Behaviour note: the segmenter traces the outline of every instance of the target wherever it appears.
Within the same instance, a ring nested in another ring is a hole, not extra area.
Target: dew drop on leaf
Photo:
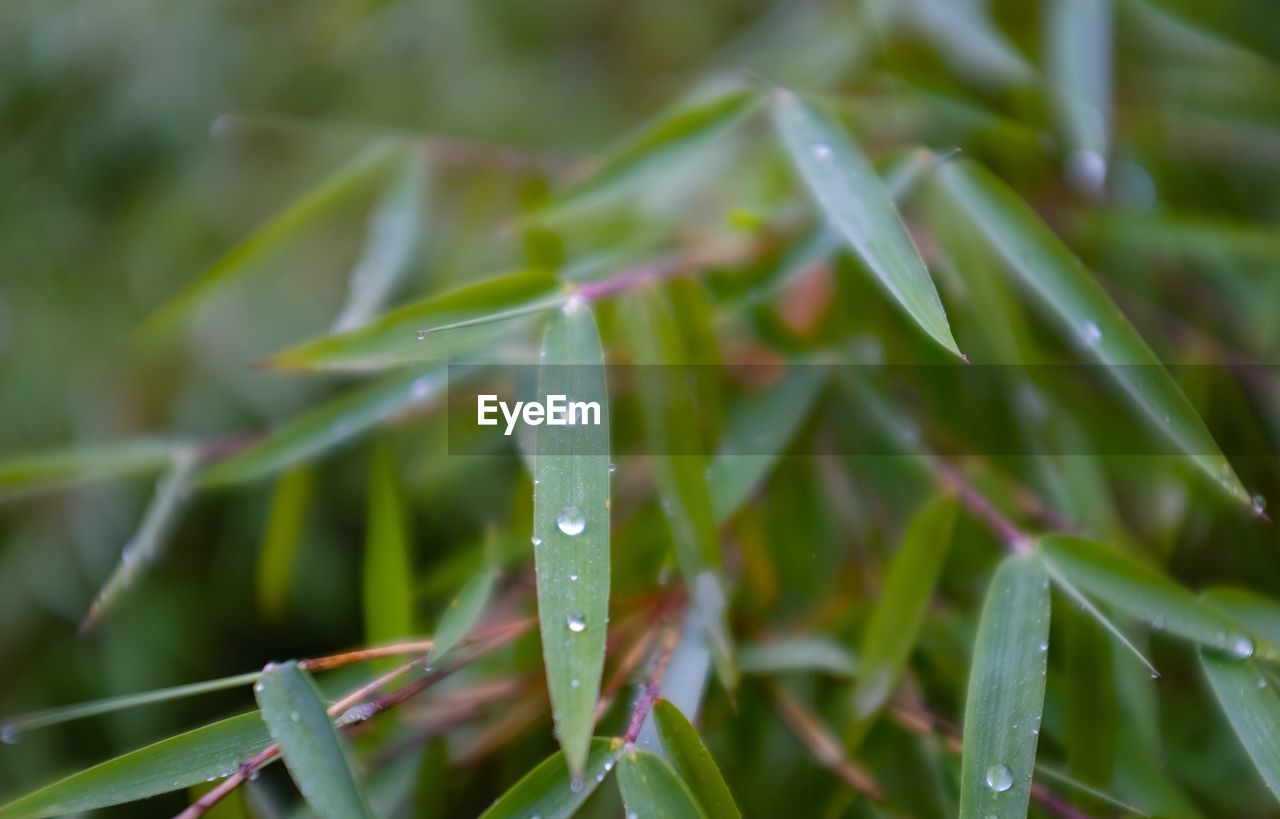
[[[987,769],[985,777],[985,781],[988,787],[993,791],[999,793],[1009,790],[1013,783],[1012,773],[1007,765],[1001,764],[996,764]]]
[[[569,615],[567,622],[568,628],[575,633],[580,633],[586,630],[587,624],[584,616],[580,611],[576,611]]]
[[[568,506],[563,509],[557,518],[557,526],[561,532],[569,536],[577,536],[585,530],[586,522],[584,515],[577,506]]]

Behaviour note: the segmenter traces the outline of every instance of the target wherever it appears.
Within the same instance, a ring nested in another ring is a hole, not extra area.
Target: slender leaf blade
[[[273,494],[256,570],[256,596],[259,609],[267,620],[276,621],[283,615],[291,586],[297,552],[302,538],[314,485],[314,471],[307,467],[300,467],[285,472],[278,480]]]
[[[14,456],[0,461],[0,500],[7,499],[99,480],[157,472],[170,463],[175,446],[184,446],[171,441],[156,439],[138,440],[73,446],[69,449]]]
[[[936,288],[887,190],[873,167],[841,127],[823,113],[787,90],[775,94],[772,110],[774,125],[789,157],[824,214],[871,271],[886,291],[931,338],[956,355],[961,357]]]
[[[431,662],[438,662],[470,632],[483,614],[490,599],[497,580],[497,570],[486,569],[470,579],[450,602],[440,620],[434,635],[430,658]]]
[[[69,814],[130,802],[233,774],[241,763],[270,745],[267,729],[257,712],[250,712],[207,725],[160,741],[99,764],[36,790],[0,808],[0,817],[15,819]]]
[[[377,446],[374,451],[370,476],[364,560],[362,576],[365,638],[371,644],[389,642],[414,634],[412,566],[408,519],[393,457],[386,446]]]
[[[266,724],[294,781],[310,807],[323,819],[353,819],[372,816],[357,776],[350,750],[327,713],[319,692],[309,676],[299,668],[295,661],[267,668],[254,688],[262,719]]]
[[[1054,0],[1049,4],[1046,22],[1047,75],[1050,82],[1050,95],[1070,149],[1068,157],[1068,179],[1080,189],[1092,193],[1101,192],[1106,176],[1111,124],[1112,8],[1111,0]]]
[[[539,385],[540,396],[565,395],[569,401],[599,403],[600,425],[538,426],[533,459],[534,491],[533,529],[539,616],[548,686],[556,729],[569,766],[575,776],[581,776],[586,764],[605,654],[610,576],[610,458],[609,413],[601,344],[595,319],[589,307],[575,298],[553,317],[544,334]]]
[[[1253,502],[1196,411],[1142,337],[1076,257],[1026,203],[988,171],[970,161],[958,160],[940,166],[935,176],[955,215],[964,223],[972,225],[991,244],[1020,282],[1093,358],[1103,366],[1158,430],[1189,456],[1199,468],[1229,494],[1245,504]]]
[[[963,819],[1022,817],[1027,815],[1044,695],[1050,612],[1048,577],[1038,557],[1027,554],[1007,557],[997,570],[986,595],[972,658],[964,721],[960,814]]]
[[[818,672],[845,679],[854,679],[858,669],[858,661],[845,647],[835,640],[821,636],[795,637],[741,646],[737,657],[738,667],[742,673],[753,675],[772,675],[796,672]]]
[[[1068,536],[1047,536],[1040,541],[1039,549],[1048,565],[1085,593],[1104,601],[1113,608],[1182,638],[1238,656],[1251,656],[1255,649],[1255,641],[1231,618],[1201,600],[1166,576],[1119,552],[1091,542]]]
[[[624,805],[629,815],[659,819],[706,819],[706,814],[686,784],[661,757],[651,752],[632,747],[623,753],[618,763],[618,781]]]
[[[696,731],[679,709],[668,700],[660,699],[654,705],[653,712],[662,746],[674,769],[689,787],[709,819],[738,819],[741,814],[718,767]]]
[[[595,738],[590,741],[589,755],[580,780],[583,786],[574,791],[563,751],[557,752],[534,768],[501,796],[481,815],[481,819],[525,819],[536,816],[546,819],[568,819],[585,803],[613,767],[618,754],[614,740]]]
[[[957,507],[954,495],[939,495],[924,505],[909,522],[898,551],[888,569],[880,599],[873,611],[862,640],[859,653],[861,666],[853,693],[854,731],[860,734],[871,718],[887,701],[914,647],[950,545]]]
[[[281,370],[362,370],[379,369],[398,364],[429,361],[438,362],[490,342],[512,326],[512,319],[523,318],[552,309],[565,301],[556,276],[539,270],[527,270],[499,275],[396,308],[351,331],[314,339],[275,354],[265,363]]]
[[[1220,706],[1244,748],[1273,795],[1280,799],[1280,698],[1273,686],[1252,662],[1235,659],[1211,651],[1201,650],[1200,655],[1201,665]]]

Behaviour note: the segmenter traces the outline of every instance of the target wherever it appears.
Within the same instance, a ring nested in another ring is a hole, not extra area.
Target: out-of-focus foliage
[[[1276,814],[1280,565],[1264,499],[1280,492],[1280,16],[1271,0],[718,0],[279,3],[13,0],[0,9],[0,740],[0,816],[39,816],[104,808],[104,815],[165,816],[237,786],[209,815],[277,817],[308,809],[389,816],[649,816],[1264,816]],[[599,391],[609,364],[661,365],[609,383],[603,430],[511,439],[465,455],[449,387],[487,383],[499,364],[526,364],[543,386]],[[1054,364],[1101,368],[1086,391]],[[948,390],[972,376],[982,391]]]

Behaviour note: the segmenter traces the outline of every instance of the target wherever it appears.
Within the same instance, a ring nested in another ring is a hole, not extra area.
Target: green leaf
[[[715,522],[722,524],[736,512],[768,474],[810,412],[825,382],[825,368],[813,366],[798,366],[790,369],[779,382],[763,392],[735,402],[716,453],[709,463],[707,480]]]
[[[590,742],[589,754],[581,778],[581,787],[574,791],[563,751],[557,752],[534,768],[499,798],[481,815],[481,819],[525,819],[536,816],[546,819],[566,819],[574,814],[588,799],[613,767],[619,752],[612,747],[618,741],[595,737]]]
[[[1067,536],[1050,536],[1040,540],[1039,549],[1053,574],[1059,574],[1086,594],[1105,602],[1113,608],[1176,636],[1238,656],[1251,656],[1257,644],[1237,623],[1162,574],[1119,552],[1091,542]]]
[[[609,412],[601,343],[593,314],[587,305],[574,299],[552,318],[543,338],[539,391],[541,396],[560,394],[575,402],[599,402],[600,425],[537,426],[533,459],[534,493],[533,529],[539,617],[548,687],[559,740],[574,776],[581,776],[586,763],[605,656],[610,576],[610,449]]]
[[[1113,41],[1111,0],[1053,0],[1049,4],[1045,30],[1047,35],[1046,54],[1050,96],[1064,132],[1068,149],[1068,179],[1082,191],[1099,193],[1104,185],[1108,162],[1112,107],[1111,76]]]
[[[277,482],[273,495],[256,571],[256,596],[259,609],[267,620],[278,621],[284,612],[292,582],[296,554],[304,531],[307,511],[313,491],[314,471],[308,467],[300,467],[285,472]]]
[[[1230,587],[1215,587],[1205,591],[1202,597],[1210,604],[1226,613],[1239,623],[1261,638],[1257,647],[1259,657],[1266,659],[1280,659],[1280,625],[1280,602],[1247,589]]]
[[[190,497],[193,479],[198,461],[198,452],[193,448],[179,448],[172,451],[172,467],[159,481],[151,501],[137,530],[122,550],[120,563],[101,589],[80,626],[81,634],[94,625],[111,605],[158,559],[166,546],[177,519]]]
[[[404,154],[404,142],[384,140],[375,143],[361,152],[345,165],[313,187],[252,234],[239,243],[217,261],[183,292],[150,316],[144,326],[144,332],[157,330],[175,323],[193,306],[217,287],[242,274],[272,251],[339,207],[370,189],[395,158]]]
[[[352,819],[372,816],[358,779],[347,743],[338,733],[323,704],[320,693],[308,674],[300,670],[295,661],[268,668],[254,687],[261,714],[292,778],[310,807],[323,819]]]
[[[1112,666],[1114,651],[1105,631],[1089,618],[1079,612],[1068,609],[1062,620],[1064,627],[1063,707],[1066,726],[1065,741],[1070,771],[1073,777],[1094,788],[1105,788],[1111,781],[1115,761],[1118,729],[1116,684]],[[1085,798],[1080,806],[1091,809],[1096,806]]]
[[[902,4],[912,27],[922,33],[948,60],[954,69],[983,83],[1014,84],[1026,83],[1034,77],[1034,71],[1024,58],[995,25],[986,3],[979,0],[911,0]]]
[[[280,426],[250,446],[213,466],[201,474],[200,485],[208,487],[223,486],[262,478],[311,460],[350,441],[401,412],[426,403],[439,396],[447,382],[447,372],[440,368],[425,371],[413,370],[399,372],[324,404]]]
[[[645,817],[649,819],[706,819],[707,816],[683,780],[656,754],[631,747],[623,753],[618,763],[618,781],[624,805],[629,816]]]
[[[420,242],[425,206],[425,190],[427,182],[427,166],[421,152],[414,151],[406,156],[399,171],[391,181],[369,220],[366,239],[360,258],[350,274],[347,300],[333,327],[334,332],[351,331],[364,324],[387,300],[410,267]]]
[[[951,542],[957,507],[956,499],[950,495],[939,495],[924,505],[910,520],[896,555],[888,568],[880,598],[863,635],[859,654],[861,665],[853,694],[854,724],[851,732],[860,737],[873,717],[890,697],[915,645]]]
[[[366,370],[383,368],[402,363],[430,361],[439,362],[487,343],[510,329],[513,319],[525,318],[563,304],[566,297],[556,277],[543,271],[531,270],[504,274],[399,307],[352,331],[310,340],[268,358],[267,365],[284,370]]]
[[[772,675],[795,672],[819,672],[846,679],[853,679],[859,662],[843,645],[827,637],[815,636],[811,637],[795,637],[741,646],[737,658],[738,668],[743,674],[760,675]]]
[[[960,357],[944,308],[931,278],[881,179],[856,145],[836,122],[791,92],[779,91],[773,99],[773,120],[779,136],[792,161],[826,218],[834,225],[887,292],[926,333],[945,348]]]
[[[1230,658],[1211,651],[1201,650],[1200,655],[1201,665],[1221,708],[1267,786],[1276,797],[1280,800],[1280,698],[1272,685],[1252,662]]]
[[[433,638],[433,644],[430,654],[430,662],[437,663],[459,642],[468,635],[483,614],[492,594],[498,575],[496,570],[486,569],[470,579],[452,600],[441,617]]]
[[[964,722],[960,815],[964,819],[1024,817],[1027,812],[1044,697],[1050,606],[1048,579],[1042,563],[1034,554],[1007,557],[997,570],[986,595],[971,662]]]
[[[645,178],[658,166],[666,165],[713,140],[739,122],[754,109],[760,98],[758,89],[731,82],[726,87],[713,89],[677,104],[606,152],[606,157],[590,175],[552,197],[547,206],[535,215],[545,219],[580,208],[625,191],[632,183]]]
[[[958,218],[982,234],[1018,278],[1090,356],[1108,368],[1109,373],[1161,433],[1180,447],[1206,475],[1239,501],[1248,504],[1252,499],[1223,455],[1202,420],[1151,349],[1066,245],[1042,222],[1032,209],[990,172],[969,161],[957,160],[940,166],[935,176]]]
[[[692,792],[709,819],[737,819],[741,814],[715,762],[694,728],[676,706],[663,698],[654,704],[653,712],[661,742],[668,759]]]
[[[106,479],[157,472],[171,462],[174,449],[184,445],[154,438],[114,443],[78,446],[70,449],[16,456],[0,461],[0,500]]]
[[[370,476],[364,559],[362,576],[365,638],[371,644],[390,642],[414,634],[412,567],[408,521],[393,457],[387,447],[381,445],[374,448]]]
[[[267,730],[257,712],[250,712],[192,730],[138,749],[69,776],[26,795],[0,808],[0,818],[13,819],[69,814],[135,801],[235,773],[240,763],[265,749],[270,743]]]

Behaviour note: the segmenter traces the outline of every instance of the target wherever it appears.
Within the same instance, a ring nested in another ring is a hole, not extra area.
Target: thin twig
[[[940,456],[929,456],[929,462],[941,481],[951,488],[967,509],[991,528],[1007,547],[1018,553],[1028,553],[1031,549],[1032,539],[999,510],[951,464]]]
[[[884,800],[884,794],[871,774],[848,758],[838,740],[816,715],[779,685],[769,684],[768,689],[778,713],[796,735],[820,763],[832,771],[856,791],[878,801]]]
[[[627,729],[622,739],[625,744],[634,743],[638,737],[649,711],[660,696],[661,686],[680,635],[680,629],[669,628],[664,637],[652,670],[646,680],[634,706]]]

